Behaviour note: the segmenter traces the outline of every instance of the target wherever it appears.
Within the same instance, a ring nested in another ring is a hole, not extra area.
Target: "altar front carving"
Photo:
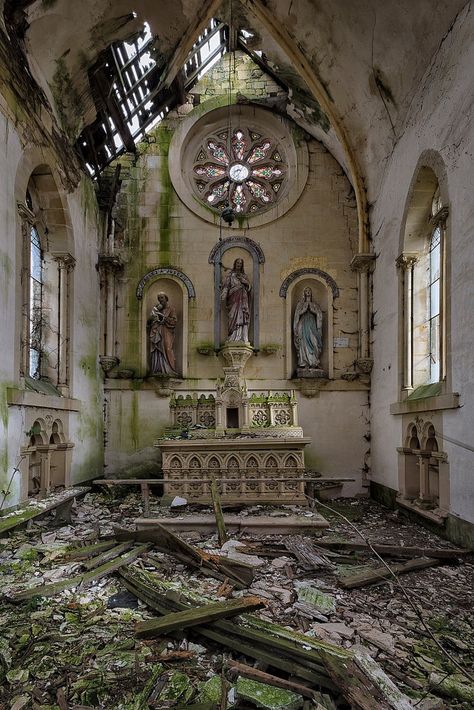
[[[202,438],[160,440],[158,444],[161,451],[165,494],[184,496],[190,501],[210,502],[210,483],[214,477],[218,483],[222,500],[225,504],[243,502],[248,504],[261,503],[306,503],[304,476],[305,471],[304,449],[311,439],[301,437],[297,438],[249,437],[244,435],[233,438]]]

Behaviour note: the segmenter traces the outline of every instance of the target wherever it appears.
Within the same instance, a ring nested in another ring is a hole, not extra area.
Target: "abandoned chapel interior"
[[[474,247],[471,242],[474,220],[474,8],[471,0],[145,0],[0,0],[0,314],[0,597],[0,707],[15,709],[148,708],[384,709],[474,707],[473,650],[464,616],[474,602],[470,551],[474,550]],[[401,606],[441,656],[440,666],[421,668],[416,643],[387,623],[395,593]],[[444,637],[423,616],[439,594],[439,604],[457,604],[458,629]],[[75,663],[63,640],[40,642],[49,622],[68,636],[74,615],[80,628],[73,643],[94,648]],[[93,637],[80,599],[87,593],[96,625]],[[408,594],[411,578],[420,594],[432,588],[428,606]],[[111,594],[128,594],[136,605],[110,607]],[[123,665],[101,668],[113,643]],[[43,656],[57,654],[57,667],[47,672]]]

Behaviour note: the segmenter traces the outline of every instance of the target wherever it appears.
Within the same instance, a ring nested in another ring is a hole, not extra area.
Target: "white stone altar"
[[[172,425],[166,436],[156,442],[161,452],[165,494],[186,496],[190,501],[210,502],[210,480],[217,479],[223,503],[305,503],[305,477],[304,448],[312,440],[303,437],[303,430],[298,424],[296,395],[293,390],[263,391],[259,390],[249,391],[243,376],[244,366],[254,352],[248,343],[228,343],[222,348],[224,381],[217,380],[215,391],[206,393],[195,391],[172,396],[170,402]]]

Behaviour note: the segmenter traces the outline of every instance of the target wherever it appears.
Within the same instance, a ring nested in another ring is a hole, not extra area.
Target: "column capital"
[[[58,264],[59,268],[63,268],[68,270],[72,270],[75,266],[76,262],[75,258],[68,252],[51,252],[51,255]]]
[[[403,270],[407,270],[410,268],[418,261],[419,257],[418,253],[414,252],[402,252],[397,258],[395,263],[397,267]]]
[[[114,272],[120,271],[124,267],[123,261],[120,256],[115,255],[103,254],[99,254],[98,261],[96,267],[99,270]]]
[[[372,267],[375,261],[375,254],[371,253],[359,253],[354,255],[350,263],[351,269],[354,271],[364,272],[365,271],[369,271]]]

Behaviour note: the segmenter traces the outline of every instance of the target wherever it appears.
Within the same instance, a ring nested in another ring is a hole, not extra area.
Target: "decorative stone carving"
[[[102,369],[106,376],[112,369],[118,365],[120,361],[118,357],[110,356],[101,356],[99,359]]]
[[[174,339],[177,322],[176,312],[169,302],[168,296],[163,292],[159,292],[157,298],[157,303],[153,308],[148,322],[150,347],[150,374],[155,375],[165,375],[176,374],[176,362],[174,348]]]
[[[357,361],[357,366],[362,374],[370,374],[372,370],[373,366],[373,359],[371,358],[359,358]]]
[[[171,267],[158,267],[145,274],[138,284],[136,291],[136,296],[138,300],[142,300],[145,287],[148,281],[160,276],[173,276],[181,281],[186,288],[189,298],[195,298],[195,290],[193,284],[187,275],[175,268]]]
[[[328,274],[320,269],[311,267],[306,267],[296,270],[287,276],[281,285],[279,292],[279,296],[283,298],[287,297],[288,290],[291,284],[297,279],[302,276],[315,276],[325,282],[328,288],[330,288],[334,299],[339,296],[339,289],[334,279]]]

